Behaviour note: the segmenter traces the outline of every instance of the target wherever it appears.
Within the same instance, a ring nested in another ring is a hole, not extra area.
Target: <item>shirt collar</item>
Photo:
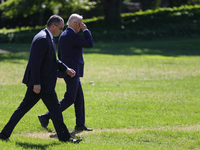
[[[48,32],[52,40],[53,40],[53,36],[51,32],[46,28],[46,29]]]
[[[72,27],[68,26],[69,27],[66,27],[71,29],[76,33],[74,29]]]

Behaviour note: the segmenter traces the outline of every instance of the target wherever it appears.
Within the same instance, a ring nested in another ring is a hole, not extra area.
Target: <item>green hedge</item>
[[[45,27],[38,26],[34,28],[32,27],[22,27],[20,28],[18,27],[14,29],[6,29],[4,28],[0,30],[0,43],[30,43],[32,40],[35,34],[39,32],[42,28],[43,28]]]
[[[124,41],[145,40],[158,39],[162,38],[181,37],[200,36],[200,5],[193,6],[185,6],[170,8],[161,8],[154,10],[141,11],[134,13],[122,14],[122,21],[121,28],[113,30],[111,29],[107,29],[106,26],[102,24],[103,20],[101,17],[98,21],[92,22],[88,22],[88,25],[93,33],[94,39],[98,40],[111,41]]]
[[[111,29],[105,22],[103,17],[99,17],[90,19],[85,19],[84,21],[88,27],[91,31],[94,39],[94,41],[127,41],[144,40],[159,39],[163,38],[180,37],[185,37],[200,36],[200,5],[196,5],[192,6],[185,6],[170,8],[161,8],[154,10],[141,11],[134,13],[130,13],[122,14],[122,21],[121,25],[117,26],[113,25]],[[34,35],[40,30],[45,27],[40,27],[32,28],[26,27],[28,28],[18,28],[10,30],[4,29],[0,30],[0,42],[3,43],[9,42],[20,43],[30,43]]]

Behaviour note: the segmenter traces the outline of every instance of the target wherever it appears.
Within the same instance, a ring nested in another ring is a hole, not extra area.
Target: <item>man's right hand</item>
[[[80,27],[83,32],[85,29],[87,29],[87,27],[84,23],[80,23]]]
[[[39,94],[41,90],[41,85],[34,85],[33,90],[36,94]]]

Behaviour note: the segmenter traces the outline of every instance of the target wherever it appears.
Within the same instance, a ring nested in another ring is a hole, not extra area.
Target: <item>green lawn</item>
[[[165,40],[142,42],[112,43],[95,43],[93,49],[84,49],[85,69],[85,73],[82,82],[85,97],[86,117],[86,126],[93,128],[93,132],[84,132],[73,135],[76,137],[82,137],[84,141],[79,144],[66,144],[59,142],[55,135],[52,123],[45,129],[40,126],[37,116],[46,112],[47,110],[44,104],[40,100],[22,119],[17,125],[10,138],[11,142],[0,141],[0,148],[4,150],[23,150],[27,149],[48,150],[76,149],[85,150],[103,150],[107,149],[112,150],[129,150],[137,149],[144,150],[161,150],[194,149],[200,149],[200,102],[200,38],[194,39],[178,39],[163,41]],[[18,107],[24,96],[26,88],[21,82],[29,55],[30,44],[1,44],[0,49],[8,50],[12,53],[0,54],[0,130],[4,127],[14,110]],[[75,117],[73,105],[63,113],[64,121],[72,134],[75,124]],[[56,88],[59,100],[61,100],[65,91],[65,84],[62,79],[59,79]]]

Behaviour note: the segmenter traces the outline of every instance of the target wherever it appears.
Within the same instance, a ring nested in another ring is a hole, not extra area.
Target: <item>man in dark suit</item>
[[[88,128],[85,125],[85,114],[84,101],[84,97],[80,80],[80,77],[83,77],[84,64],[83,55],[83,47],[85,48],[89,48],[93,47],[93,41],[92,36],[90,32],[87,28],[85,24],[83,23],[82,16],[81,16],[77,14],[72,14],[69,18],[67,23],[68,27],[66,29],[61,35],[59,39],[59,48],[58,55],[59,59],[65,63],[67,65],[72,68],[76,71],[76,75],[72,79],[69,75],[61,74],[63,73],[58,74],[58,77],[63,77],[66,83],[67,89],[63,99],[60,102],[62,111],[63,111],[73,104],[75,108],[76,122],[75,130],[84,131],[82,130],[91,131],[93,130]],[[38,116],[43,127],[47,127],[48,124],[51,117],[49,112],[46,113],[46,114]],[[85,38],[83,38],[77,33],[81,30],[82,30]]]
[[[27,85],[27,90],[24,99],[20,105],[13,114],[8,122],[1,132],[0,135],[0,139],[4,140],[8,140],[14,128],[23,116],[41,99],[48,109],[54,125],[59,140],[65,142],[69,141],[75,143],[79,142],[83,139],[72,139],[68,130],[66,126],[63,121],[62,113],[58,99],[55,91],[55,87],[57,76],[57,70],[59,70],[65,74],[67,74],[71,77],[75,77],[75,71],[69,68],[63,63],[59,60],[56,59],[56,52],[55,45],[53,36],[54,37],[58,36],[63,30],[64,24],[64,20],[60,17],[56,15],[52,15],[47,22],[47,27],[39,32],[33,39],[30,52],[29,60],[24,74],[23,83]]]

